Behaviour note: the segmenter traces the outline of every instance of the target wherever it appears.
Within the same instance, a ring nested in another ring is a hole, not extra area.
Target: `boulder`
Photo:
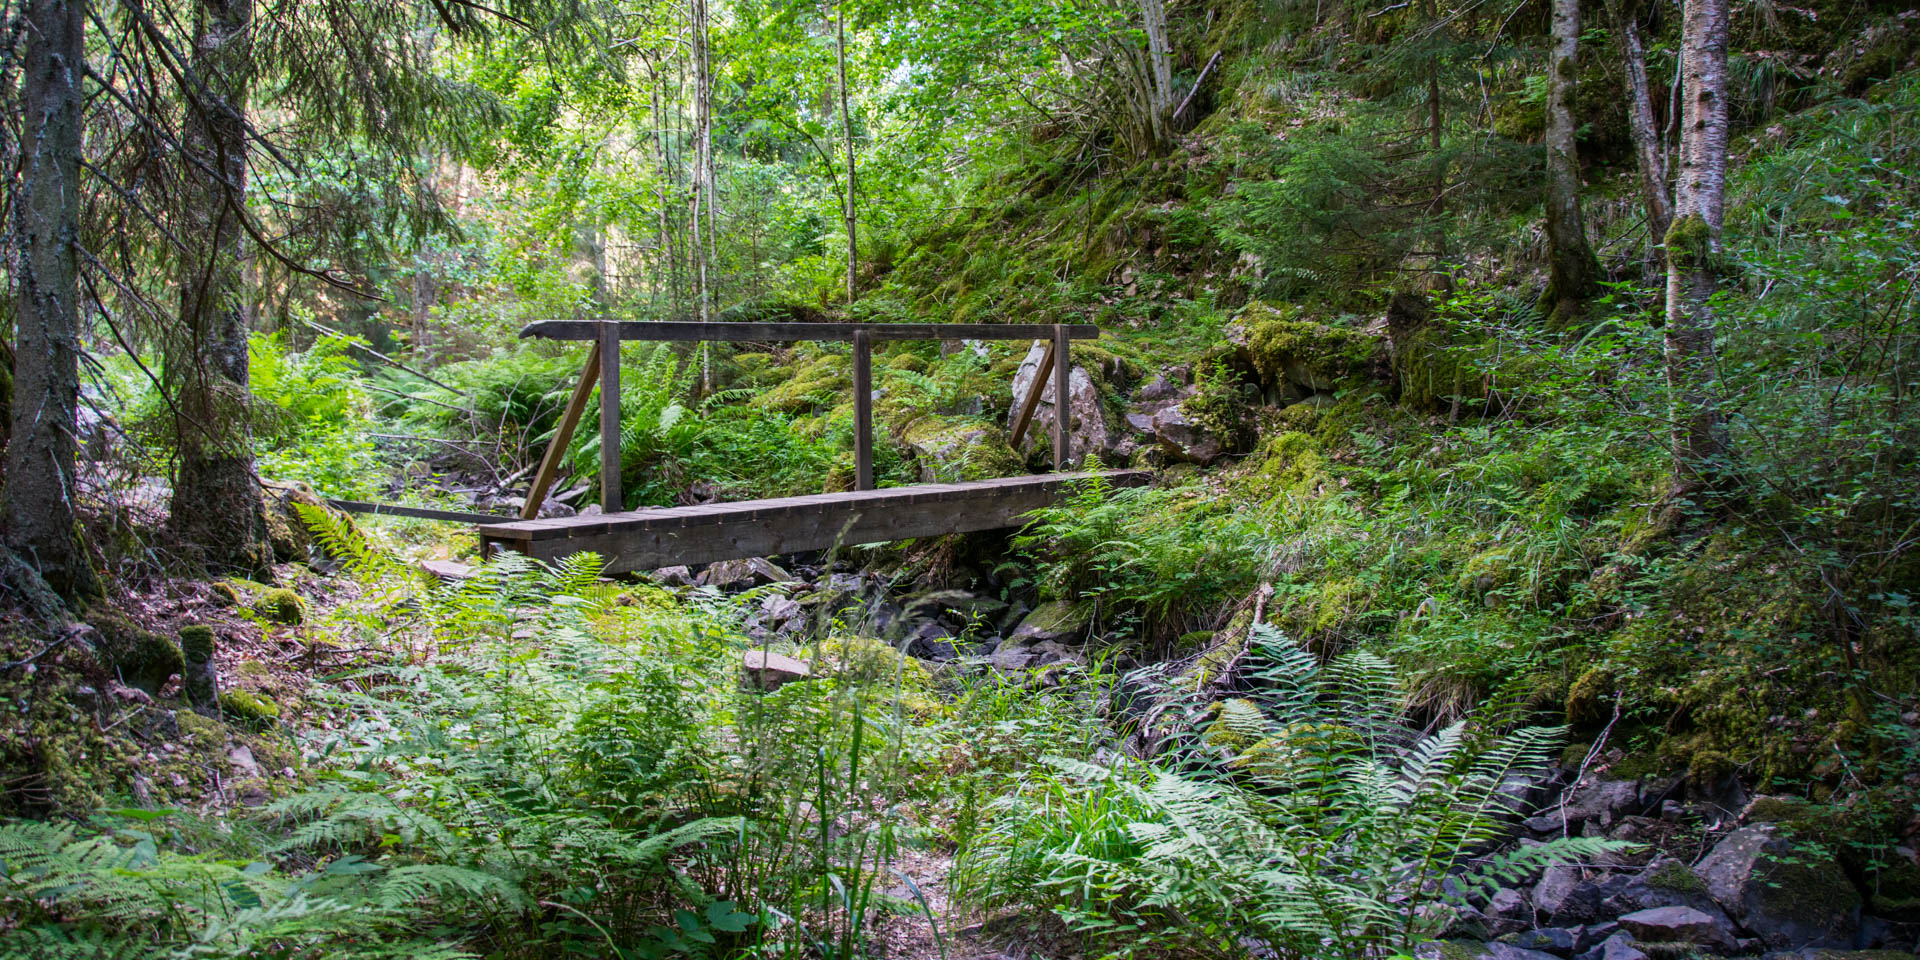
[[[689,566],[685,565],[676,565],[657,569],[652,572],[651,577],[658,584],[669,587],[683,587],[695,585],[695,578]]]
[[[813,675],[808,663],[787,656],[762,650],[748,650],[742,656],[743,686],[750,691],[773,691],[787,683],[808,679]]]
[[[985,479],[1023,472],[1024,462],[1009,446],[1006,434],[996,426],[978,421],[924,416],[906,429],[903,439],[912,454],[922,482],[949,482]]]
[[[1538,916],[1555,924],[1583,923],[1599,918],[1605,894],[1599,884],[1587,878],[1583,869],[1573,865],[1557,865],[1547,869],[1533,890],[1531,900]]]
[[[1862,904],[1857,890],[1833,860],[1790,841],[1775,823],[1758,823],[1738,829],[1721,840],[1693,869],[1712,897],[1739,924],[1770,947],[1852,947]]]
[[[1709,893],[1705,885],[1693,871],[1677,859],[1662,856],[1656,858],[1637,874],[1631,877],[1625,887],[1603,904],[1603,912],[1617,915],[1662,907],[1686,907],[1713,916],[1725,916],[1724,912]]]
[[[996,669],[1010,674],[1063,662],[1084,663],[1081,653],[1052,640],[1029,643],[1016,643],[1010,640],[998,646],[988,658],[988,662]]]
[[[1078,642],[1085,639],[1085,632],[1090,619],[1086,610],[1069,601],[1052,601],[1041,604],[1027,615],[1007,638],[1011,645],[1047,640]]]
[[[1668,906],[1638,911],[1620,916],[1617,923],[1639,942],[1685,942],[1720,950],[1733,950],[1738,942],[1731,925],[1724,916],[1715,916],[1686,906]]]
[[[1221,437],[1196,420],[1182,402],[1168,405],[1153,414],[1147,426],[1164,455],[1174,461],[1201,464],[1210,463],[1229,451],[1231,439]]]
[[[1067,404],[1070,452],[1073,462],[1081,462],[1090,452],[1107,456],[1113,448],[1113,433],[1108,424],[1105,409],[1094,380],[1085,368],[1076,366],[1069,371]],[[1009,412],[1008,429],[1011,429],[1038,371],[1047,346],[1037,340],[1014,374],[1011,390],[1012,406]],[[1023,441],[1029,444],[1037,442],[1040,437],[1051,437],[1055,418],[1055,386],[1051,373],[1045,383]]]
[[[1521,931],[1501,937],[1500,942],[1522,949],[1549,953],[1563,958],[1572,957],[1581,938],[1581,928],[1548,927]]]
[[[1497,935],[1521,930],[1533,926],[1533,912],[1531,903],[1526,893],[1515,889],[1502,887],[1494,892],[1483,911],[1491,932]]]
[[[1576,956],[1576,960],[1649,960],[1649,954],[1639,948],[1631,936],[1623,931],[1610,936],[1594,947]]]
[[[1485,943],[1457,940],[1431,941],[1416,946],[1413,954],[1416,960],[1562,960],[1554,954],[1528,949],[1501,942]]]
[[[777,582],[793,582],[795,578],[784,569],[764,558],[748,558],[715,562],[704,569],[696,580],[697,584],[727,588],[742,588]]]
[[[266,511],[268,536],[276,562],[311,562],[323,552],[312,530],[297,508],[302,507],[326,513],[338,513],[306,483],[262,481]],[[341,515],[337,519],[350,526],[351,522]]]

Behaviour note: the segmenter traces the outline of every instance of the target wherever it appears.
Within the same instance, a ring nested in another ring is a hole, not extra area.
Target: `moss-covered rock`
[[[88,623],[95,628],[98,644],[96,652],[100,666],[123,682],[153,695],[186,664],[180,647],[171,639],[141,627],[118,612],[103,609],[88,615]]]
[[[1361,331],[1298,318],[1291,308],[1256,302],[1244,309],[1237,320],[1245,329],[1246,347],[1253,367],[1268,388],[1285,383],[1305,391],[1329,391],[1369,376],[1384,356],[1384,342],[1378,337]]]
[[[969,419],[925,416],[913,422],[905,431],[902,438],[914,457],[922,480],[928,482],[949,482],[1003,477],[1024,472],[1024,463],[1008,444],[1006,434],[995,425]]]
[[[247,599],[234,584],[224,581],[219,581],[210,585],[210,592],[215,601],[221,605],[230,607],[242,605]]]
[[[237,689],[222,692],[218,698],[222,714],[240,723],[259,728],[271,726],[280,720],[281,710],[277,702],[251,690]]]
[[[300,513],[301,509],[332,513],[333,509],[309,484],[269,482],[264,482],[268,536],[276,561],[282,563],[312,561],[321,550],[312,530]]]
[[[266,592],[257,604],[256,611],[271,622],[287,625],[296,625],[303,622],[306,611],[305,603],[299,595],[290,589],[284,588],[276,588]]]
[[[793,414],[805,413],[831,407],[838,403],[842,394],[851,389],[850,363],[847,355],[827,353],[802,362],[787,381],[754,398],[750,403],[760,408]]]

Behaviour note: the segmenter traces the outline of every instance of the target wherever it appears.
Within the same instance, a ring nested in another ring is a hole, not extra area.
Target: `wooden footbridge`
[[[1137,485],[1150,479],[1146,471],[1069,472],[1068,347],[1071,340],[1099,337],[1094,325],[548,321],[526,326],[520,336],[592,343],[586,363],[533,481],[520,519],[460,516],[476,523],[484,554],[504,547],[544,561],[591,550],[605,557],[609,573],[804,551],[1017,526],[1024,513],[1053,503],[1073,481],[1101,477],[1116,485]],[[625,341],[852,341],[856,431],[856,490],[841,493],[677,507],[625,510],[621,491],[620,457],[605,454],[620,449],[620,342]],[[871,351],[875,341],[960,340],[1046,340],[1048,347],[1015,419],[1010,442],[1019,445],[1050,377],[1056,398],[1052,442],[1054,472],[1042,475],[876,489],[873,478]],[[601,513],[559,518],[536,519],[588,403],[597,379],[600,383]]]

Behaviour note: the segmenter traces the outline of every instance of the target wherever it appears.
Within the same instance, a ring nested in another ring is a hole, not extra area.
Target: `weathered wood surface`
[[[619,321],[620,339],[638,341],[851,341],[856,332],[868,332],[872,342],[908,340],[1025,340],[1053,338],[1057,325],[1065,330],[1067,339],[1095,339],[1101,335],[1097,325],[904,323],[862,323]],[[528,325],[520,331],[520,337],[583,341],[599,340],[603,323],[596,321],[540,321]]]
[[[603,510],[615,513],[625,508],[621,487],[622,457],[622,424],[620,411],[621,391],[620,362],[620,338],[612,323],[595,323],[600,364],[601,393],[600,414],[601,446],[600,484]]]
[[[856,490],[874,490],[872,428],[873,401],[871,374],[871,334],[863,330],[855,333],[853,342],[854,364],[853,388],[856,419]]]
[[[522,519],[535,519],[556,477],[558,469],[591,396],[592,390],[600,375],[601,351],[599,343],[594,342],[579,379],[540,463],[521,514]]]
[[[849,545],[1004,528],[1018,525],[1023,514],[1054,503],[1069,484],[1098,477],[1120,487],[1148,483],[1149,472],[1123,470],[1029,476],[684,507],[658,508],[610,514],[482,524],[477,527],[485,549],[507,548],[546,562],[588,550],[602,555],[611,573],[823,549],[839,544]]]
[[[346,512],[470,523],[510,522],[513,518],[501,515],[451,511],[336,498],[328,498],[327,502],[332,506]]]
[[[1026,395],[1023,399],[1010,435],[1009,446],[1016,450],[1020,448],[1025,433],[1048,383],[1055,360],[1055,344],[1049,340]]]
[[[1055,472],[1064,471],[1071,462],[1070,452],[1071,402],[1069,389],[1071,362],[1069,338],[1063,326],[1056,326],[1053,331],[1053,346],[1056,359],[1053,370],[1055,389],[1054,411],[1053,466]]]

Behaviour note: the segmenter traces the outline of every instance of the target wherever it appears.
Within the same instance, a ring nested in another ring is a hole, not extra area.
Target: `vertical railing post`
[[[620,326],[618,322],[606,321],[599,328],[601,455],[600,482],[603,513],[616,513],[624,510],[621,482],[622,452],[621,447],[620,384]]]
[[[853,350],[854,360],[853,383],[856,425],[856,490],[874,490],[872,454],[871,336],[866,330],[856,330],[853,335]]]
[[[1055,390],[1053,453],[1053,465],[1056,472],[1063,470],[1071,462],[1069,446],[1069,434],[1071,415],[1069,392],[1069,378],[1071,363],[1067,326],[1056,323],[1053,327],[1053,351],[1055,359],[1053,370]]]

